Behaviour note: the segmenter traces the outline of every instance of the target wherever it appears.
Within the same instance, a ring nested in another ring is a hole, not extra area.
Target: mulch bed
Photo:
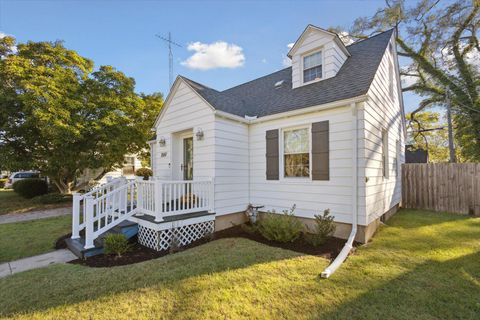
[[[231,228],[216,232],[207,238],[197,240],[186,246],[182,247],[180,251],[186,250],[218,239],[229,238],[244,238],[248,239],[271,246],[298,252],[310,255],[320,256],[329,259],[334,259],[339,253],[347,240],[332,237],[328,239],[324,245],[317,247],[312,246],[302,238],[290,243],[282,243],[268,240],[262,237],[260,234],[249,232],[239,225]],[[91,267],[111,267],[131,264],[158,258],[170,254],[169,250],[156,251],[138,244],[136,237],[131,239],[132,246],[132,250],[120,257],[112,255],[100,254],[83,260],[79,259],[69,262],[73,264],[78,264]],[[66,247],[63,240],[70,236],[66,235],[57,240],[55,248],[61,248],[62,244]]]
[[[111,267],[118,266],[127,265],[149,260],[158,258],[169,254],[169,251],[166,250],[162,251],[156,251],[138,244],[136,240],[132,240],[132,248],[129,252],[125,254],[120,257],[113,255],[102,254],[91,257],[89,257],[85,260],[80,259],[74,260],[68,263],[74,264],[78,264],[91,267]]]

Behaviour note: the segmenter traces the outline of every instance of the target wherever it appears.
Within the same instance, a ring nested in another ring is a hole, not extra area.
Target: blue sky
[[[15,36],[19,42],[65,40],[65,46],[93,60],[96,66],[111,65],[136,79],[136,91],[148,93],[159,91],[166,95],[168,91],[168,53],[166,45],[154,34],[167,35],[170,30],[174,40],[183,47],[174,49],[174,75],[180,74],[216,89],[222,90],[283,68],[283,61],[288,51],[287,45],[295,41],[308,23],[322,27],[339,26],[348,27],[356,17],[373,14],[377,8],[383,5],[383,0],[331,1],[134,1],[20,1],[0,0],[0,32]],[[406,111],[413,110],[418,102],[418,98],[410,94],[405,96]],[[216,57],[214,62],[204,55],[191,56],[201,49]]]

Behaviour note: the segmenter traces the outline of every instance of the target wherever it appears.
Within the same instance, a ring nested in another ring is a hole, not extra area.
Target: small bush
[[[26,179],[17,181],[13,185],[13,190],[20,195],[25,198],[29,199],[37,196],[46,194],[48,191],[48,185],[46,181],[41,179]]]
[[[116,254],[118,258],[119,257],[126,253],[131,249],[131,245],[128,242],[127,238],[122,234],[109,234],[105,236],[104,241],[104,248],[105,254]]]
[[[315,221],[316,225],[314,230],[308,230],[312,232],[310,232],[305,235],[305,240],[309,243],[314,246],[320,246],[324,244],[327,240],[334,232],[336,228],[334,221],[334,217],[330,215],[330,210],[326,209],[322,215],[315,215]]]
[[[299,219],[294,216],[295,204],[290,211],[286,210],[283,211],[283,214],[276,214],[275,211],[269,212],[263,215],[261,219],[257,222],[257,226],[258,230],[262,236],[269,240],[281,242],[293,242],[302,234],[304,227],[302,223]]]
[[[4,188],[5,187],[5,183],[9,180],[7,179],[0,179],[0,189]]]
[[[143,176],[145,181],[149,179],[149,177],[153,176],[153,171],[151,169],[145,168],[139,168],[135,173],[136,176]]]
[[[39,196],[36,196],[33,200],[38,203],[45,204],[50,204],[67,203],[72,201],[72,195],[56,193],[50,193]]]

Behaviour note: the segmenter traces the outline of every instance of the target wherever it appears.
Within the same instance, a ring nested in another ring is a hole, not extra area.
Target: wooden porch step
[[[81,259],[85,259],[89,257],[103,253],[104,251],[103,244],[104,246],[104,238],[109,234],[115,233],[120,234],[124,234],[128,240],[138,234],[138,226],[135,222],[127,221],[123,221],[116,226],[102,234],[98,238],[94,240],[95,247],[90,249],[84,249],[85,244],[85,240],[83,236],[78,239],[66,239],[67,246],[75,255]]]

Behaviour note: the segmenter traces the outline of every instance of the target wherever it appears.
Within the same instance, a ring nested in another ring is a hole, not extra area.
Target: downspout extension
[[[356,104],[354,101],[351,105],[352,117],[352,170],[353,168],[352,177],[352,229],[348,239],[344,246],[338,255],[335,259],[321,274],[321,278],[329,278],[342,264],[345,261],[353,247],[353,243],[357,232],[358,210],[357,201],[358,186],[357,185],[358,166],[357,157],[358,151],[357,149],[358,145],[357,134],[358,136],[357,111]]]

